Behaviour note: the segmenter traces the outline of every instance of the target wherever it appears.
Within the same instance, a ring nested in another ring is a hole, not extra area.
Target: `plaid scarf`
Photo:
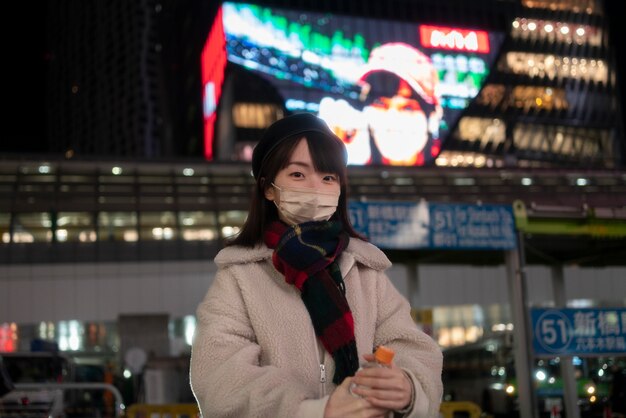
[[[345,296],[345,286],[336,260],[349,243],[349,236],[342,228],[341,222],[333,221],[312,221],[290,227],[281,222],[271,223],[265,233],[264,238],[266,245],[274,250],[272,260],[276,269],[284,275],[287,283],[295,285],[300,291],[302,299],[310,315],[316,335],[333,358],[336,366],[333,382],[338,385],[348,376],[353,376],[359,366],[354,330],[354,324],[351,311]]]

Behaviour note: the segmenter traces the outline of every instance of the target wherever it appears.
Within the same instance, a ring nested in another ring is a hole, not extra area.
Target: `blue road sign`
[[[384,249],[412,249],[421,248],[444,249],[465,249],[510,250],[516,247],[515,223],[512,208],[508,205],[482,205],[431,203],[425,201],[415,202],[369,201],[367,202],[350,202],[349,207],[351,220],[356,230],[368,237],[371,242]]]
[[[562,309],[532,309],[531,314],[533,334],[533,348],[537,356],[548,355],[572,355],[621,354],[626,353],[626,308],[564,308]]]

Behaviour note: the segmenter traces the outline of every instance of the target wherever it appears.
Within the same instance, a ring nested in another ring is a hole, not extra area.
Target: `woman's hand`
[[[412,384],[407,375],[399,368],[392,363],[390,368],[386,367],[370,367],[359,370],[354,377],[352,381],[358,385],[352,389],[352,393],[362,396],[374,406],[393,411],[398,411],[404,409],[410,404],[412,395]],[[375,361],[373,354],[364,354],[365,361],[371,362]]]
[[[368,400],[352,395],[349,390],[353,378],[348,377],[336,388],[330,396],[324,412],[324,418],[384,418],[388,410],[387,408],[374,406]]]

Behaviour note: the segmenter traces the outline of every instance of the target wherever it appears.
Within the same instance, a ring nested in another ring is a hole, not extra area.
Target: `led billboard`
[[[227,59],[224,47],[225,41],[225,35],[222,20],[222,9],[219,9],[215,20],[203,48],[201,56],[201,78],[203,89],[202,93],[204,142],[204,156],[206,160],[213,160],[214,133],[217,114],[217,106],[220,99]]]
[[[439,155],[443,143],[463,110],[478,93],[485,81],[503,39],[503,34],[479,30],[437,26],[274,8],[242,3],[224,2],[219,16],[224,33],[226,54],[229,62],[253,72],[269,81],[283,97],[286,109],[291,112],[311,112],[323,118],[348,147],[349,165],[428,165]]]

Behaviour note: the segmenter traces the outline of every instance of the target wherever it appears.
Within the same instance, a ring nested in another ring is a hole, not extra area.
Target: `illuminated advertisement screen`
[[[225,36],[222,19],[222,9],[220,9],[215,20],[201,54],[201,79],[203,88],[202,97],[203,104],[204,156],[206,160],[213,160],[213,154],[214,134],[215,127],[217,106],[220,100],[222,87],[227,59],[224,47],[225,43]]]
[[[503,39],[503,34],[478,30],[407,23],[264,7],[250,4],[225,2],[221,8],[228,60],[267,79],[284,98],[285,106],[291,112],[311,112],[324,119],[347,146],[350,165],[428,165],[436,158],[447,135],[471,100],[476,96],[484,83]]]

